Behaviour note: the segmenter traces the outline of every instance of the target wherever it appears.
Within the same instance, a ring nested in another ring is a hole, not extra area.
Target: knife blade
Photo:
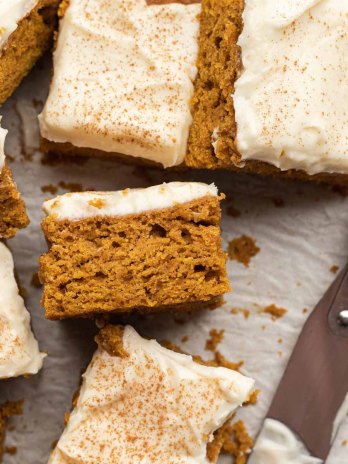
[[[296,344],[267,415],[269,422],[280,423],[287,427],[302,443],[310,456],[324,461],[329,454],[332,438],[334,420],[348,392],[348,322],[347,318],[348,302],[348,264],[339,274],[315,308],[307,320]],[[250,461],[257,462],[254,456]]]

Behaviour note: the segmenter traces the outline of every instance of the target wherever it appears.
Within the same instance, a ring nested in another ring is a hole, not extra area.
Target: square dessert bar
[[[40,259],[40,278],[45,287],[42,302],[48,319],[62,319],[67,317],[88,316],[100,313],[141,311],[150,312],[170,310],[188,310],[209,305],[230,289],[226,273],[226,255],[221,248],[220,223],[220,199],[215,186],[198,183],[173,182],[144,189],[125,190],[117,192],[95,192],[69,193],[45,202],[44,207],[47,216],[41,224],[50,248]]]
[[[199,40],[198,70],[191,110],[193,117],[185,162],[189,167],[215,169],[224,169],[334,183],[347,183],[348,165],[348,64],[346,57],[348,42],[348,3],[334,0],[294,2],[290,0],[278,2],[264,2],[257,0],[202,0],[201,26]]]
[[[56,16],[59,0],[0,0],[0,105],[4,103],[11,95],[44,52],[50,45],[56,22]]]
[[[141,160],[166,167],[182,164],[185,156],[189,127],[191,123],[190,103],[196,71],[195,63],[197,55],[200,5],[193,2],[147,2],[143,0],[70,0],[60,21],[59,33],[54,54],[54,71],[48,98],[42,113],[39,118],[44,151],[49,152],[109,157],[130,156],[134,160]]]
[[[0,379],[14,377],[29,374],[36,374],[41,368],[44,355],[39,352],[38,344],[30,328],[30,316],[20,295],[14,273],[14,265],[11,253],[4,244],[0,241]]]
[[[132,464],[136,463],[165,464],[216,463],[222,444],[214,440],[214,435],[231,417],[236,409],[249,399],[254,385],[253,380],[227,368],[206,366],[193,360],[191,356],[175,352],[163,347],[154,340],[143,339],[130,325],[125,327],[108,325],[96,337],[98,347],[89,366],[84,374],[81,387],[64,431],[49,460],[49,464],[66,464],[74,462],[101,464]]]
[[[26,227],[29,222],[24,203],[13,179],[11,171],[6,161],[4,150],[4,143],[7,132],[8,131],[0,127],[0,239],[9,238],[15,235],[18,229]]]

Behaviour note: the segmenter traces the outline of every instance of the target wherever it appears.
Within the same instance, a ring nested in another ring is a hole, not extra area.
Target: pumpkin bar
[[[193,82],[196,76],[200,4],[186,1],[104,0],[70,0],[62,3],[59,33],[54,54],[54,72],[47,101],[39,119],[44,151],[54,153],[128,159],[132,162],[143,162],[168,167],[182,164],[186,153],[187,140],[191,121],[190,102],[193,92]]]
[[[256,0],[202,0],[201,26],[199,40],[198,72],[192,104],[193,121],[190,133],[186,163],[189,167],[215,169],[229,169],[267,175],[335,183],[346,183],[348,171],[348,114],[345,107],[348,97],[348,67],[346,56],[348,41],[348,7],[346,3],[333,0],[294,2],[290,0],[265,4]]]
[[[219,442],[214,443],[214,435],[231,417],[237,408],[249,399],[254,384],[253,380],[227,368],[207,366],[197,362],[189,355],[178,353],[163,347],[155,341],[143,338],[131,327],[107,325],[96,337],[98,347],[89,366],[84,374],[81,387],[74,402],[74,409],[68,417],[66,427],[49,460],[49,464],[67,464],[72,462],[122,464],[144,463],[155,464],[164,463],[179,464],[202,463],[213,464],[217,462]],[[210,447],[215,448],[214,453],[210,453]]]
[[[20,295],[14,273],[14,267],[12,255],[7,247],[0,241],[0,281],[1,285],[0,298],[0,379],[14,377],[22,375],[35,374],[41,369],[44,356],[39,350],[38,344],[30,328],[30,316]]]
[[[153,312],[171,310],[189,310],[215,303],[229,288],[226,272],[226,254],[221,250],[220,220],[221,216],[220,201],[224,196],[219,196],[215,186],[198,183],[173,182],[144,189],[128,189],[116,192],[93,192],[69,193],[45,202],[44,207],[47,216],[41,224],[50,250],[40,258],[40,278],[45,287],[42,302],[48,319],[60,319],[79,316],[91,316],[102,313],[121,312]]]

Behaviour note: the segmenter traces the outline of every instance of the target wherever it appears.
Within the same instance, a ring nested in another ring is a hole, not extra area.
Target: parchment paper
[[[30,226],[8,242],[14,254],[16,266],[21,282],[27,291],[26,303],[31,313],[33,328],[43,350],[48,353],[42,373],[29,379],[21,378],[0,382],[0,401],[24,399],[24,414],[11,420],[6,445],[17,447],[17,454],[4,456],[4,464],[46,464],[53,441],[58,439],[63,428],[64,413],[70,409],[72,395],[78,386],[81,372],[87,365],[95,348],[93,337],[96,330],[93,321],[75,320],[60,322],[46,322],[40,303],[41,290],[29,284],[37,268],[38,257],[47,248],[40,228],[41,206],[44,199],[53,196],[40,190],[42,186],[61,182],[81,183],[84,189],[116,190],[128,187],[140,187],[172,180],[194,180],[215,183],[227,196],[225,207],[232,205],[240,211],[240,217],[232,217],[225,213],[223,219],[223,243],[225,250],[230,240],[243,234],[253,237],[260,249],[248,267],[234,261],[228,261],[228,271],[233,290],[226,298],[226,305],[214,311],[208,311],[185,318],[185,324],[176,322],[172,316],[166,315],[130,319],[141,333],[173,341],[186,351],[201,354],[208,360],[213,354],[204,350],[206,340],[212,328],[225,330],[224,340],[218,348],[229,360],[244,361],[243,372],[255,378],[262,392],[257,405],[245,409],[239,413],[253,436],[257,433],[301,328],[309,314],[335,276],[329,269],[334,265],[341,267],[346,263],[348,247],[348,199],[324,187],[251,177],[225,172],[199,172],[173,173],[135,168],[112,162],[89,160],[83,163],[61,162],[53,166],[42,163],[42,156],[37,149],[39,142],[36,116],[47,93],[51,64],[46,57],[24,82],[15,95],[0,111],[3,115],[3,126],[9,129],[5,150],[15,158],[11,166],[20,189],[26,202],[31,222]],[[340,428],[329,464],[348,464],[348,447],[342,444],[348,437],[348,420]],[[259,308],[272,304],[288,309],[286,315],[274,322],[269,315],[259,313]],[[242,308],[251,311],[247,320],[242,313],[231,314],[231,308]],[[231,457],[222,458],[221,462],[231,462]],[[67,189],[59,188],[58,193],[65,193]],[[186,334],[189,338],[187,342],[181,342]]]

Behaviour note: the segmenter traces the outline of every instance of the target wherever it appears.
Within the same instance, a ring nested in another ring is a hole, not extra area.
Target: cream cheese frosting
[[[252,380],[234,371],[224,368],[208,367],[194,362],[191,356],[177,353],[160,346],[157,342],[140,337],[132,327],[126,326],[123,337],[123,347],[129,356],[123,357],[111,356],[100,347],[96,352],[84,376],[76,407],[71,414],[67,426],[49,460],[49,464],[114,464],[122,462],[122,464],[208,464],[206,453],[207,443],[213,439],[213,432],[223,425],[237,407],[241,405],[249,396],[254,384]]]
[[[39,117],[42,136],[51,141],[62,143],[68,142],[77,147],[85,147],[143,158],[159,163],[166,167],[181,164],[185,156],[189,129],[192,119],[189,106],[197,70],[195,64],[198,51],[199,13],[201,8],[199,4],[186,4],[174,3],[159,5],[147,5],[146,0],[70,0],[70,5],[61,21],[58,42],[54,57],[54,73],[48,98],[43,111]]]
[[[4,244],[0,242],[0,346],[0,379],[13,377],[26,374],[35,374],[41,369],[44,356],[39,350],[38,344],[30,328],[30,317],[22,298],[19,294],[17,285],[14,274],[14,266],[12,257],[10,252]]]
[[[195,182],[171,182],[143,189],[129,189],[113,192],[88,192],[68,193],[47,201],[43,205],[43,209],[47,215],[54,215],[58,219],[66,219],[75,220],[93,216],[121,216],[140,213],[150,210],[154,210],[172,207],[176,205],[188,202],[208,196],[218,196],[218,190],[214,184],[207,185],[207,184]]]
[[[243,161],[252,159],[269,163],[283,170],[299,169],[311,174],[322,172],[348,173],[348,63],[347,59],[348,41],[348,2],[340,0],[277,0],[246,0],[243,18],[245,27],[238,41],[242,51],[243,72],[235,84],[234,102],[237,126],[237,147]]]
[[[313,457],[311,457],[303,444],[287,426],[276,420],[272,419],[266,419],[264,423],[263,427],[255,444],[253,452],[249,460],[249,464],[322,464],[323,460]]]
[[[5,163],[5,154],[4,149],[6,134],[7,136],[8,131],[2,128],[1,125],[0,125],[0,174]],[[1,124],[1,115],[0,117],[0,124]]]
[[[35,7],[39,0],[0,0],[0,49],[4,46],[6,42],[9,37],[16,29],[18,25],[18,22],[22,19]]]

